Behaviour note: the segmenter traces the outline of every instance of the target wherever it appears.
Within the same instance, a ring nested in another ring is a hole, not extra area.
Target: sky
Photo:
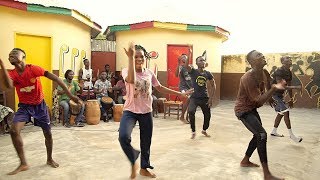
[[[79,0],[75,1],[61,0],[23,0],[25,1],[50,5],[56,5],[78,10],[82,13],[87,15],[94,21],[101,25],[104,31],[108,26],[134,23],[148,21],[176,22],[180,23],[209,25],[218,26],[223,28],[230,32],[229,39],[222,44],[222,54],[245,54],[254,49],[266,53],[297,52],[301,52],[320,51],[320,9],[320,0],[193,0],[118,0],[114,1],[108,0]]]

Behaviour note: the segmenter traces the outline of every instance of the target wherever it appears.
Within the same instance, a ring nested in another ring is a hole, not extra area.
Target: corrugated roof
[[[104,35],[106,35],[108,40],[115,40],[115,32],[122,31],[127,31],[139,29],[154,28],[170,29],[174,30],[191,31],[211,32],[219,35],[222,36],[224,42],[225,41],[227,40],[230,34],[230,32],[222,28],[217,26],[207,25],[201,25],[187,24],[170,22],[150,21],[145,21],[145,22],[123,25],[118,25],[108,26],[104,33]]]
[[[90,18],[75,10],[61,7],[50,6],[46,6],[38,4],[34,4],[22,2],[11,0],[0,0],[0,6],[3,6],[7,7],[21,10],[26,11],[44,13],[54,14],[70,16],[85,24],[90,27],[91,27],[91,37],[95,37],[96,36],[101,32],[102,28],[100,25],[95,22],[91,21]]]

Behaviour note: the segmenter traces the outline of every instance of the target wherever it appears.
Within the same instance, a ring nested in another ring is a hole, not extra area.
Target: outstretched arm
[[[13,83],[11,79],[11,77],[10,79],[7,71],[4,65],[2,60],[0,58],[0,66],[2,70],[3,74],[3,78],[5,87],[8,88],[13,88]]]
[[[135,74],[135,73],[134,56],[133,58],[134,54],[134,45],[132,41],[129,45],[129,46],[128,50],[124,48],[125,52],[128,57],[128,74],[126,78],[125,79],[127,83],[129,83],[134,84],[136,79]]]
[[[47,71],[46,70],[44,76],[51,80],[56,82],[60,87],[62,87],[63,90],[66,95],[75,102],[77,103],[79,99],[77,96],[72,95],[70,91],[69,91],[67,87],[60,78],[53,74]]]
[[[183,93],[182,93],[178,91],[173,90],[161,85],[158,86],[155,86],[155,89],[162,93],[167,94],[171,94],[179,96],[188,97],[186,96],[190,94],[194,92],[191,90],[189,92],[189,90]]]

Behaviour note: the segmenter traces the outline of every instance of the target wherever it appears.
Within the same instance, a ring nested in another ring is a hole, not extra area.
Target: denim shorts
[[[289,107],[286,104],[283,97],[284,96],[274,95],[272,97],[275,101],[276,105],[274,107],[275,110],[278,114],[283,115],[285,111],[286,112],[289,111]]]

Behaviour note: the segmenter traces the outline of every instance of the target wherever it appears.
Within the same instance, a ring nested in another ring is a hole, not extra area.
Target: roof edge
[[[46,6],[39,4],[28,3],[16,1],[14,0],[0,0],[0,6],[3,6],[20,10],[26,11],[43,13],[54,14],[70,16],[76,19],[82,23],[90,27],[91,27],[91,32],[94,32],[95,36],[94,37],[102,31],[102,27],[97,23],[93,21],[89,18],[77,10],[60,7],[50,6]],[[92,33],[91,36],[93,35]]]
[[[218,26],[206,25],[187,24],[181,23],[171,22],[151,21],[144,21],[146,22],[142,22],[125,25],[116,25],[108,26],[104,32],[103,34],[107,36],[107,40],[109,36],[113,38],[110,39],[115,39],[114,34],[115,32],[122,31],[127,31],[140,29],[153,28],[158,28],[175,30],[188,31],[209,32],[217,33],[218,35],[222,36],[223,42],[227,40],[230,35],[230,32]]]

